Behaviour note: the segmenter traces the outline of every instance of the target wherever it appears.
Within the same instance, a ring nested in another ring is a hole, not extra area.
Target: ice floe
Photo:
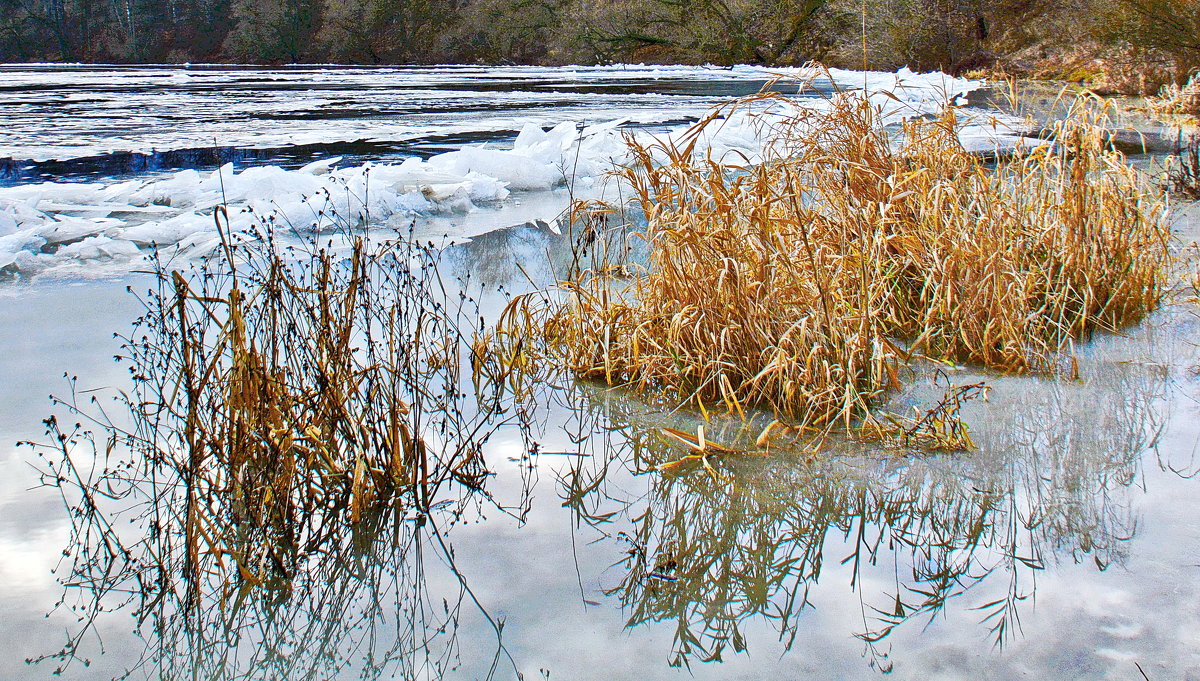
[[[417,233],[461,238],[524,221],[552,222],[567,200],[531,201],[522,199],[569,186],[576,197],[600,191],[599,178],[626,160],[625,135],[670,137],[681,134],[688,124],[653,130],[631,125],[639,120],[623,114],[597,121],[597,111],[578,117],[570,107],[551,112],[568,120],[546,124],[545,115],[516,125],[513,141],[463,145],[427,158],[409,157],[387,162],[349,163],[339,158],[323,159],[294,170],[270,165],[236,169],[231,163],[215,171],[186,170],[112,182],[46,182],[0,188],[0,272],[18,276],[59,273],[100,275],[136,268],[148,252],[184,260],[206,256],[219,246],[217,208],[224,207],[230,232],[248,236],[256,225],[269,221],[278,230],[308,233],[348,228],[416,229]],[[363,86],[394,78],[400,87],[468,82],[486,77],[554,83],[561,87],[620,79],[715,79],[763,81],[778,77],[812,81],[816,73],[795,70],[778,72],[748,67],[719,71],[694,67],[570,67],[563,69],[433,69],[417,72],[384,69],[365,71]],[[827,72],[813,81],[819,92],[865,88],[886,117],[893,120],[931,114],[982,85],[974,81],[904,70],[894,73]],[[718,155],[735,152],[752,162],[759,154],[770,116],[786,116],[786,106],[766,102],[760,107],[739,108],[705,132],[698,152]],[[1019,129],[983,111],[963,116],[963,142],[974,151],[1021,143]],[[287,75],[311,81],[332,78],[348,81],[345,69],[329,74],[312,70]],[[793,106],[828,106],[827,95],[795,98]],[[695,118],[705,112],[691,108],[671,111],[658,104],[660,114]],[[195,77],[212,79],[222,71],[201,71]],[[620,114],[630,111],[599,107],[599,113]],[[326,134],[340,136],[343,126],[334,125]],[[60,80],[73,76],[71,70],[57,70]],[[118,79],[129,77],[123,73],[104,77]]]

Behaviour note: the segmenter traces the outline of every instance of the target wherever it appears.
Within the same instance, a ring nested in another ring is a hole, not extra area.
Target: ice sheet
[[[5,113],[0,133],[0,158],[38,161],[72,159],[124,152],[146,154],[225,147],[282,148],[336,142],[400,142],[434,136],[520,130],[527,122],[550,128],[565,119],[594,123],[621,118],[645,124],[698,115],[727,98],[756,91],[765,81],[798,73],[796,69],[618,65],[598,67],[481,67],[371,68],[297,67],[274,69],[219,67],[148,67],[100,68],[84,66],[0,66],[0,107]],[[962,94],[980,84],[939,74],[832,72],[834,83],[843,88],[909,90],[907,96],[936,97],[943,93]]]
[[[237,169],[230,163],[215,171],[182,170],[173,174],[87,183],[47,182],[0,188],[0,270],[13,275],[105,275],[141,266],[144,255],[156,249],[162,256],[185,261],[206,256],[219,246],[217,208],[226,208],[229,232],[249,239],[255,225],[269,220],[279,230],[304,233],[364,228],[414,230],[420,235],[459,239],[532,219],[552,224],[568,200],[553,191],[569,185],[575,197],[595,195],[604,183],[596,181],[627,160],[624,135],[671,137],[684,133],[686,122],[657,131],[630,126],[630,115],[596,120],[597,111],[579,117],[571,107],[550,109],[560,119],[546,125],[547,114],[520,124],[512,143],[468,144],[427,158],[409,157],[387,162],[352,163],[329,157],[292,170],[272,165]],[[290,84],[328,81],[377,89],[384,83],[411,93],[422,87],[452,87],[461,82],[520,80],[580,89],[618,78],[625,88],[631,79],[696,79],[761,82],[777,76],[810,80],[814,74],[802,71],[771,72],[749,67],[721,70],[687,67],[574,67],[563,69],[473,69],[469,68],[271,71],[125,71],[77,74],[68,69],[54,69],[59,96],[70,98],[72,78],[86,79],[93,91],[98,78],[118,93],[123,83],[153,74],[167,84],[194,79],[229,79],[240,73],[257,80],[282,80]],[[887,120],[931,114],[982,84],[939,74],[834,72],[830,74],[837,89],[867,88]],[[789,112],[777,103],[739,108],[707,130],[696,153],[720,155],[734,152],[752,162],[758,157],[769,119]],[[986,122],[990,114],[964,114],[964,143],[982,151],[1019,142],[1017,128]],[[833,87],[826,77],[815,95],[794,99],[794,106],[823,108]],[[684,110],[656,109],[658,116],[683,118],[704,113],[690,100]],[[355,120],[366,132],[378,133],[367,118]],[[555,201],[527,200],[534,193],[555,195]],[[172,140],[188,144],[185,124]],[[256,130],[246,142],[262,141],[267,133]],[[19,85],[8,85],[2,97],[12,97]],[[337,124],[320,134],[340,135]],[[536,215],[518,205],[538,206]],[[152,130],[138,139],[156,139]]]

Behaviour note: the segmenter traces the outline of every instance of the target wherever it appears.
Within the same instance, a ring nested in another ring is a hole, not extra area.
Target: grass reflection
[[[305,231],[266,217],[252,233],[223,234],[219,251],[197,269],[181,272],[156,262],[153,287],[139,297],[146,309],[122,345],[133,387],[116,397],[117,408],[75,388],[58,403],[78,424],[64,427],[54,416],[46,421],[49,442],[32,445],[42,459],[43,483],[59,490],[70,512],[71,541],[59,573],[67,592],[58,606],[78,616],[64,648],[40,659],[59,663],[57,673],[103,649],[99,623],[106,612],[131,611],[147,648],[128,672],[165,679],[338,678],[352,672],[362,678],[439,678],[461,664],[457,632],[464,617],[493,630],[495,652],[489,668],[470,672],[490,679],[501,662],[512,663],[501,639],[501,627],[475,599],[440,529],[485,506],[523,519],[529,503],[528,486],[507,506],[488,493],[484,447],[497,430],[511,427],[524,434],[525,414],[487,377],[472,371],[474,338],[483,320],[468,278],[443,279],[442,250],[403,234],[381,242],[350,226],[362,222],[335,215]],[[229,226],[218,209],[217,228]]]
[[[661,413],[625,393],[569,380],[563,367],[540,364],[518,343],[508,355],[488,352],[487,318],[505,306],[476,304],[468,278],[445,277],[444,252],[402,237],[378,243],[348,229],[307,235],[265,224],[262,232],[233,239],[191,278],[160,266],[134,333],[124,340],[134,387],[112,404],[76,391],[61,401],[78,426],[48,419],[49,441],[38,446],[47,484],[63,492],[74,534],[60,572],[67,593],[59,606],[79,618],[64,648],[44,658],[66,668],[103,648],[100,619],[115,610],[131,613],[147,648],[126,675],[206,679],[491,677],[518,670],[505,645],[503,620],[488,613],[459,569],[447,529],[496,508],[522,522],[530,509],[541,434],[565,429],[560,483],[564,503],[576,521],[609,540],[621,574],[606,590],[634,627],[653,624],[674,630],[669,664],[687,667],[758,647],[765,624],[788,650],[805,638],[817,589],[862,612],[857,634],[871,663],[887,671],[897,628],[956,610],[974,611],[984,637],[1001,647],[1017,634],[1039,572],[1057,560],[1119,565],[1137,528],[1125,491],[1138,479],[1142,454],[1158,437],[1166,375],[1152,364],[1085,364],[1086,386],[1058,379],[988,378],[996,393],[986,405],[981,381],[961,385],[979,399],[954,399],[944,424],[972,423],[973,452],[927,456],[871,440],[862,429],[824,432],[770,426],[771,415]],[[516,500],[495,499],[488,443],[503,428],[520,435]],[[460,268],[499,286],[517,276],[461,254]],[[911,399],[919,381],[897,389],[896,403]],[[913,425],[898,443],[918,448]]]
[[[606,432],[561,480],[563,498],[580,522],[597,530],[620,546],[622,577],[609,591],[625,607],[631,627],[659,621],[675,628],[669,663],[679,666],[719,660],[730,651],[743,652],[749,645],[748,629],[768,621],[787,650],[804,634],[805,616],[822,575],[844,565],[862,613],[861,637],[871,664],[890,670],[888,636],[911,619],[931,619],[952,607],[974,610],[993,645],[1002,646],[1019,632],[1021,613],[1036,593],[1036,574],[1055,560],[1089,561],[1102,570],[1124,559],[1125,545],[1137,528],[1125,491],[1139,476],[1142,452],[1154,445],[1164,421],[1155,404],[1165,395],[1165,375],[1152,368],[1119,366],[1081,386],[1055,381],[1009,380],[1000,398],[979,408],[975,421],[989,419],[977,439],[981,451],[969,457],[881,458],[862,443],[827,441],[818,455],[781,451],[763,456],[709,456],[710,470],[700,463],[661,469],[689,452],[654,425],[654,418],[611,396],[593,416]],[[739,422],[709,423],[711,441],[745,443],[758,431]],[[643,476],[644,494],[629,494],[629,486],[611,483],[631,473]]]

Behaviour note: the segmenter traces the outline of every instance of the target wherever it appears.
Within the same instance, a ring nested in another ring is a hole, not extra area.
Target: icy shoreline
[[[291,170],[275,166],[250,167],[237,171],[231,163],[211,173],[185,169],[170,176],[95,183],[44,182],[0,189],[0,272],[19,278],[38,276],[106,276],[138,268],[151,251],[180,262],[204,257],[219,245],[219,236],[212,212],[221,204],[228,209],[231,231],[245,233],[265,219],[284,229],[307,233],[363,226],[414,230],[420,235],[463,239],[534,217],[552,224],[566,200],[543,202],[532,217],[527,210],[511,210],[527,198],[570,185],[574,195],[596,195],[607,173],[626,159],[625,133],[647,138],[652,132],[629,128],[630,117],[589,125],[566,119],[547,129],[538,121],[526,121],[511,145],[483,144],[466,146],[425,159],[409,158],[386,163],[342,164],[340,158],[325,159]],[[980,82],[904,71],[894,73],[828,72],[835,90],[867,89],[887,121],[935,114],[945,105],[984,85]],[[733,151],[751,160],[761,151],[764,121],[779,110],[738,109],[731,114],[701,143],[701,152],[719,155]],[[964,109],[960,138],[969,150],[989,151],[1021,142],[1014,126],[996,125],[991,113]],[[487,69],[488,73],[583,82],[619,75],[628,80],[630,71],[607,67],[580,69]],[[641,78],[713,77],[711,69],[684,67],[634,67]],[[779,76],[810,82],[815,74],[739,67],[728,71],[728,78],[763,79]],[[794,106],[821,108],[828,100],[816,96],[794,100]],[[489,219],[462,220],[464,215],[481,213]],[[677,135],[688,126],[677,126],[662,135]]]
[[[0,158],[18,161],[60,161],[118,153],[148,154],[220,146],[262,149],[337,142],[396,142],[431,134],[455,134],[519,130],[529,121],[548,127],[572,118],[590,124],[621,118],[644,124],[663,123],[682,112],[693,116],[730,97],[730,91],[747,92],[778,78],[808,81],[815,73],[801,69],[784,69],[624,65],[581,67],[478,67],[462,66],[357,68],[135,67],[109,68],[0,65],[0,98],[6,125],[0,127]],[[979,83],[945,75],[831,70],[832,84],[821,77],[816,84],[820,89],[906,90],[909,97],[963,94],[979,87]]]

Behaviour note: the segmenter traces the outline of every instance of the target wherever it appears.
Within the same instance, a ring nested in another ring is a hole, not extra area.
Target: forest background
[[[939,69],[958,74],[983,71],[1081,81],[1110,92],[1152,92],[1166,82],[1179,82],[1200,66],[1200,0],[853,0],[0,0],[0,62],[181,63],[185,62],[401,64],[442,63],[547,64],[630,62],[793,65],[816,59],[832,66],[891,70],[905,65],[917,70]]]

